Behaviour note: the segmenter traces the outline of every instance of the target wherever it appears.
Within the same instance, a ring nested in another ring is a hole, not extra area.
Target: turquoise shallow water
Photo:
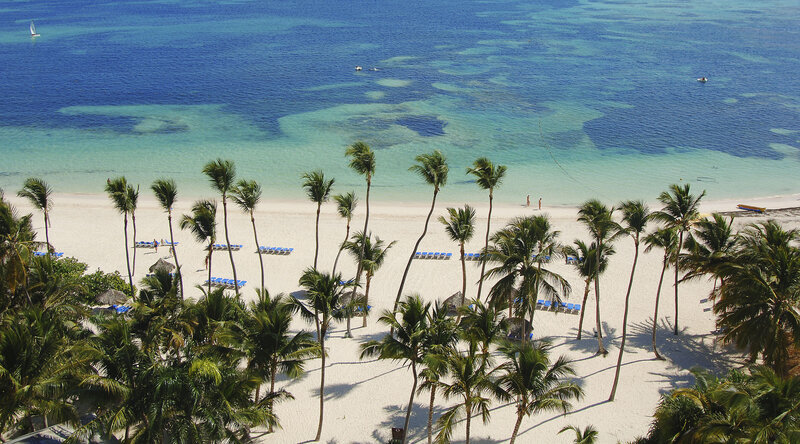
[[[29,174],[43,176],[60,192],[101,192],[106,178],[122,174],[144,186],[161,175],[175,178],[184,194],[195,196],[209,192],[200,170],[204,162],[219,156],[236,160],[240,176],[259,179],[270,198],[301,198],[300,173],[318,167],[337,179],[337,191],[363,187],[361,179],[347,169],[343,149],[358,138],[374,146],[379,157],[374,196],[382,200],[427,201],[431,190],[406,170],[417,154],[439,148],[449,157],[452,174],[441,198],[452,201],[486,198],[462,171],[471,161],[482,154],[509,166],[509,174],[496,199],[521,203],[527,193],[550,204],[572,204],[592,196],[604,199],[653,198],[670,183],[684,181],[708,190],[710,198],[797,193],[800,186],[800,6],[796,1],[629,2],[547,1],[389,1],[357,3],[335,0],[299,2],[274,1],[93,3],[87,2],[13,2],[0,8],[0,187],[15,191]],[[41,37],[27,36],[29,20],[34,19]],[[711,78],[705,85],[695,81],[701,75]]]

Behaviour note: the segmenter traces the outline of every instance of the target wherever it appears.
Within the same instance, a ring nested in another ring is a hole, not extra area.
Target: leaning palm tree
[[[395,245],[396,241],[385,244],[383,240],[376,236],[373,242],[371,236],[366,237],[360,232],[356,232],[353,236],[351,241],[346,242],[344,246],[352,255],[356,260],[360,255],[361,259],[361,267],[365,275],[365,287],[363,304],[364,308],[368,306],[371,285],[372,279],[377,271],[381,268],[386,258],[389,249]],[[368,317],[364,315],[362,327],[366,327]]]
[[[125,248],[127,268],[129,278],[130,292],[130,297],[134,298],[133,290],[134,288],[132,279],[132,275],[128,243],[128,215],[131,210],[128,193],[127,192],[128,187],[126,179],[122,176],[117,178],[108,180],[105,189],[117,210],[123,215],[124,221]]]
[[[658,200],[665,206],[659,211],[655,212],[653,217],[657,220],[665,223],[667,227],[675,228],[677,230],[679,239],[676,248],[677,253],[674,258],[675,262],[674,268],[675,276],[674,288],[675,296],[675,308],[674,335],[678,335],[679,331],[678,316],[678,301],[679,269],[678,262],[680,253],[683,247],[684,234],[687,232],[698,217],[699,202],[705,195],[705,190],[698,196],[691,195],[689,183],[682,186],[675,184],[670,186],[668,191],[664,191],[659,195]]]
[[[472,167],[467,167],[467,174],[471,174],[476,177],[476,182],[480,188],[489,191],[489,206],[484,249],[488,248],[491,225],[491,218],[493,206],[493,192],[496,187],[500,185],[507,169],[505,165],[494,165],[487,157],[480,157],[474,161]],[[482,290],[483,280],[482,277],[479,281],[477,296],[476,300],[480,301]],[[486,262],[482,262],[480,276],[484,276],[485,270]]]
[[[415,254],[427,232],[429,222],[435,207],[436,198],[442,186],[446,185],[449,168],[445,157],[438,149],[429,154],[421,154],[415,157],[416,164],[411,166],[409,170],[418,174],[428,184],[433,186],[433,196],[430,210],[426,218],[424,228],[422,233],[416,242],[411,252],[400,283],[394,304],[394,311],[396,311],[404,286],[407,276]]]
[[[622,218],[624,225],[624,232],[632,238],[634,243],[635,252],[625,299],[623,318],[623,329],[615,375],[609,400],[613,402],[615,395],[618,383],[624,349],[627,337],[627,319],[629,307],[629,301],[635,272],[639,254],[640,239],[651,216],[650,211],[645,203],[641,201],[626,201],[621,204]]]
[[[445,229],[451,240],[459,244],[460,258],[462,269],[462,298],[466,298],[466,288],[467,284],[465,258],[465,243],[471,239],[474,233],[475,211],[471,206],[465,205],[464,209],[447,208],[449,218],[440,215],[439,220],[445,227]]]
[[[458,326],[448,315],[448,309],[438,301],[431,308],[428,317],[429,326],[425,343],[423,361],[424,368],[420,371],[421,383],[418,390],[420,393],[426,390],[430,392],[427,423],[427,432],[428,444],[432,443],[433,419],[433,412],[436,394],[441,382],[447,377],[447,356],[454,352],[454,348],[458,341]]]
[[[652,346],[656,359],[662,360],[664,359],[658,352],[656,342],[657,323],[661,289],[665,272],[669,264],[671,259],[676,253],[676,249],[678,241],[676,230],[673,228],[661,228],[649,234],[643,239],[646,244],[645,254],[656,248],[660,248],[665,252],[662,261],[662,267],[656,293],[652,332]]]
[[[344,286],[340,285],[342,275],[322,273],[313,268],[307,268],[299,280],[300,284],[306,291],[307,299],[303,302],[295,298],[292,302],[303,318],[314,321],[317,327],[318,334],[317,338],[319,346],[321,360],[319,406],[319,419],[317,433],[314,440],[319,442],[323,425],[325,376],[326,364],[325,339],[328,330],[334,321],[344,318],[340,300],[344,294]]]
[[[127,185],[126,191],[129,208],[133,230],[133,235],[132,242],[135,247],[136,243],[136,237],[137,231],[135,213],[138,206],[139,188],[138,184],[134,190],[133,185]],[[135,273],[136,258],[137,250],[134,246],[132,264],[131,268],[134,275]]]
[[[177,199],[177,188],[173,179],[158,179],[151,184],[151,188],[163,209],[167,212],[168,218],[168,223],[170,235],[170,243],[173,256],[180,285],[181,298],[183,298],[184,292],[181,270],[178,260],[174,240],[172,222],[172,209]]]
[[[595,274],[594,281],[596,305],[596,327],[598,342],[598,354],[606,355],[607,353],[603,343],[603,339],[600,312],[600,289],[599,268],[601,263],[600,256],[604,245],[612,242],[620,233],[620,226],[613,219],[614,207],[609,208],[597,200],[593,199],[586,202],[580,207],[578,221],[584,224],[592,235],[598,247],[595,251],[596,257],[595,262],[595,266],[598,270]]]
[[[517,419],[510,440],[510,444],[515,442],[523,417],[546,411],[560,411],[566,414],[572,407],[570,400],[581,400],[584,391],[575,383],[564,379],[576,374],[566,357],[562,356],[551,364],[549,353],[550,343],[537,341],[534,345],[529,342],[507,343],[500,347],[499,351],[507,360],[496,369],[502,372],[498,382],[509,396],[514,398],[516,403]]]
[[[362,233],[368,233],[368,227],[370,211],[369,201],[372,177],[375,172],[376,165],[374,153],[367,143],[357,141],[346,149],[345,153],[350,159],[349,166],[359,174],[365,176],[367,186],[366,191],[365,205],[366,211],[364,226]],[[361,264],[364,253],[363,249],[359,256],[354,286],[358,288],[361,271]]]
[[[565,254],[574,258],[572,263],[577,270],[579,275],[584,279],[584,292],[580,311],[577,340],[580,340],[582,336],[582,328],[584,319],[586,303],[588,299],[591,284],[597,271],[595,264],[596,257],[595,250],[598,246],[594,242],[587,246],[586,243],[580,240],[574,240],[574,246],[567,246],[563,249]],[[606,270],[608,263],[609,256],[616,253],[612,245],[605,244],[601,253],[601,263],[599,269],[601,274]]]
[[[335,273],[340,255],[344,249],[350,235],[350,225],[358,200],[353,191],[343,194],[334,195],[333,198],[337,203],[337,210],[339,215],[346,220],[346,234],[343,242],[338,250],[334,263],[332,273]],[[358,268],[360,269],[360,264],[358,264]],[[363,256],[363,253],[359,256],[359,257]]]
[[[235,187],[231,189],[231,199],[245,212],[249,214],[253,228],[254,238],[258,254],[261,273],[261,291],[265,292],[264,271],[264,266],[260,248],[254,216],[254,211],[260,200],[262,192],[261,187],[258,183],[253,180],[240,180]]]
[[[49,224],[50,226],[49,212],[52,208],[53,204],[51,197],[53,190],[43,179],[31,177],[25,180],[23,187],[18,193],[18,196],[28,199],[34,207],[43,212],[45,232],[48,253],[53,250],[49,240]]]
[[[239,294],[238,280],[229,237],[227,218],[227,194],[234,186],[234,182],[236,174],[235,166],[232,161],[219,158],[204,165],[203,172],[209,179],[213,188],[217,190],[221,196],[223,208],[223,221],[226,243],[231,265],[234,283],[235,292]]]
[[[319,248],[319,220],[321,209],[321,205],[328,200],[333,185],[335,181],[334,179],[326,180],[324,174],[320,169],[314,171],[305,173],[301,176],[304,181],[302,186],[305,188],[307,195],[311,201],[317,204],[315,231],[315,251],[313,267],[315,269],[317,268]]]
[[[573,431],[575,435],[575,439],[573,440],[573,444],[596,444],[598,436],[598,432],[594,426],[588,424],[582,431],[578,426],[569,425],[562,428],[559,432],[559,434],[568,431]]]
[[[208,292],[211,293],[211,271],[213,246],[216,241],[217,229],[216,217],[217,205],[215,201],[203,200],[195,202],[192,208],[192,215],[183,215],[179,223],[179,228],[190,230],[198,242],[208,242],[207,249],[206,263],[208,270]]]
[[[399,321],[393,312],[385,310],[379,321],[394,329],[395,334],[386,334],[381,341],[371,341],[362,345],[361,358],[377,355],[378,359],[389,359],[395,361],[405,361],[409,363],[412,372],[413,382],[409,401],[406,412],[403,429],[407,432],[412,408],[418,382],[418,376],[417,366],[421,364],[424,356],[425,344],[427,335],[429,314],[431,304],[423,302],[419,295],[413,295],[407,297],[399,306],[398,313],[400,317]],[[404,433],[402,443],[405,444],[407,433]]]

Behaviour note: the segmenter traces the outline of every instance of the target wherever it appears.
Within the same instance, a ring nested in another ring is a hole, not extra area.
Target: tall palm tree
[[[388,359],[396,361],[405,361],[409,363],[413,378],[412,388],[406,412],[404,424],[404,433],[402,443],[405,444],[414,396],[417,390],[418,378],[417,366],[421,364],[424,355],[428,324],[430,304],[423,302],[419,295],[410,295],[399,306],[398,312],[400,319],[398,320],[393,312],[385,310],[379,321],[392,328],[395,333],[385,335],[381,341],[370,341],[362,345],[361,358],[378,355],[378,359]]]
[[[562,428],[559,432],[559,434],[568,431],[573,431],[575,435],[575,439],[573,440],[573,444],[596,444],[598,436],[598,432],[596,428],[591,425],[587,425],[582,431],[578,426],[569,425]]]
[[[189,229],[199,243],[208,242],[206,260],[208,271],[208,292],[211,293],[211,272],[213,245],[216,241],[217,231],[217,224],[216,219],[217,205],[215,201],[205,200],[199,200],[193,206],[191,215],[183,215],[179,223],[179,227],[184,230]]]
[[[543,258],[537,258],[536,254],[547,239],[548,250],[553,246],[554,233],[550,228],[547,216],[540,215],[516,218],[505,227],[492,235],[490,247],[482,254],[483,260],[497,265],[487,270],[483,278],[497,276],[501,278],[490,288],[489,297],[492,304],[500,304],[507,298],[509,306],[509,318],[513,307],[517,307],[517,316],[524,318],[529,313],[532,325],[539,295],[543,294],[552,302],[561,302],[561,296],[567,296],[572,289],[564,277],[544,267]],[[523,331],[523,337],[528,338],[528,331]],[[538,255],[543,257],[546,252]]]
[[[628,286],[626,294],[623,318],[623,329],[615,375],[609,400],[613,402],[615,395],[618,383],[624,349],[627,337],[627,319],[629,307],[629,301],[635,272],[639,254],[640,238],[646,227],[651,215],[650,210],[644,202],[640,201],[626,201],[621,204],[622,218],[624,224],[623,231],[633,239],[635,250]]]
[[[127,270],[129,278],[130,292],[130,297],[135,299],[134,291],[128,243],[128,215],[131,210],[131,205],[129,199],[127,182],[124,176],[108,180],[105,189],[113,203],[115,208],[123,215],[124,221],[124,233]]]
[[[372,278],[381,267],[385,261],[389,249],[395,245],[396,241],[385,244],[383,240],[376,236],[374,243],[371,239],[371,235],[366,237],[360,232],[356,232],[352,238],[354,240],[346,242],[344,247],[357,259],[361,257],[361,267],[365,275],[365,290],[363,303],[364,307],[368,306]],[[362,327],[366,327],[368,317],[364,315]]]
[[[167,212],[170,237],[171,250],[176,267],[176,271],[179,280],[181,293],[181,298],[185,297],[181,270],[178,260],[175,246],[172,223],[172,209],[177,199],[177,188],[173,179],[157,179],[151,186],[152,191],[162,207]]]
[[[678,314],[679,310],[678,298],[679,272],[678,260],[683,247],[684,234],[689,230],[698,217],[699,202],[705,195],[705,190],[698,196],[691,195],[689,183],[682,186],[673,183],[667,191],[661,193],[657,199],[665,206],[659,211],[654,212],[654,218],[677,230],[679,239],[676,248],[677,253],[674,258],[674,266],[675,280],[674,284],[675,298],[675,309],[674,336],[679,334]]]
[[[598,247],[595,251],[596,256],[595,261],[595,266],[598,270],[595,274],[594,280],[596,304],[596,327],[598,342],[598,354],[606,355],[607,352],[604,346],[600,313],[600,288],[599,269],[601,262],[600,255],[603,250],[604,245],[612,242],[620,233],[620,226],[613,219],[614,207],[609,208],[597,200],[593,199],[586,202],[580,207],[578,221],[584,224],[590,232],[594,240]]]
[[[0,189],[0,266],[0,286],[6,287],[7,297],[0,298],[0,314],[6,309],[17,306],[17,296],[25,295],[29,305],[33,305],[28,283],[30,264],[37,245],[35,241],[35,233],[31,224],[32,214],[18,216],[15,207],[4,200]]]
[[[53,206],[53,202],[51,198],[53,190],[45,181],[39,178],[32,177],[25,180],[23,187],[18,193],[18,196],[28,199],[34,207],[43,212],[45,232],[48,252],[52,251],[52,246],[49,240],[49,226],[50,224],[49,213]]]
[[[494,165],[487,157],[480,157],[474,161],[472,166],[467,168],[467,174],[471,174],[476,177],[476,182],[480,188],[489,191],[489,207],[484,249],[488,248],[491,225],[491,218],[493,206],[493,190],[500,185],[507,169],[505,165]],[[482,290],[483,281],[482,277],[485,272],[486,262],[482,262],[478,291],[476,300],[480,301]]]
[[[319,347],[321,360],[319,406],[319,422],[315,442],[320,440],[323,425],[325,376],[326,365],[325,337],[329,328],[334,321],[343,319],[344,315],[340,309],[341,305],[340,300],[344,294],[344,288],[341,284],[341,274],[329,274],[320,272],[313,268],[307,268],[300,279],[300,284],[306,291],[307,299],[303,302],[293,297],[293,304],[303,317],[308,320],[313,320],[317,326]]]
[[[726,282],[719,288],[719,300],[714,309],[718,317],[717,325],[723,331],[722,340],[749,351],[752,357],[761,355],[764,363],[781,376],[787,376],[790,348],[800,347],[800,312],[798,306],[800,292],[800,230],[786,230],[773,220],[750,225],[740,236],[740,243],[735,256],[720,266],[717,273]]]
[[[350,225],[358,200],[353,191],[346,193],[332,196],[337,203],[337,210],[339,215],[346,220],[346,234],[343,242],[338,250],[334,263],[332,273],[335,273],[340,255],[345,247],[345,245],[349,238],[350,234]],[[356,266],[360,269],[360,263]],[[363,254],[359,256],[360,258]]]
[[[418,390],[420,393],[426,390],[430,391],[427,425],[428,444],[432,443],[433,419],[433,412],[436,394],[441,382],[447,375],[447,356],[452,353],[458,340],[457,325],[448,315],[448,309],[437,301],[431,308],[428,317],[428,328],[426,341],[424,347],[423,364],[424,368],[419,373],[422,380]]]
[[[484,355],[489,356],[490,346],[504,339],[504,334],[507,329],[507,323],[500,315],[494,304],[485,304],[476,300],[474,304],[473,308],[465,307],[460,308],[463,318],[458,326],[461,331],[462,336],[469,341],[477,342],[481,347],[481,351]]]
[[[597,271],[595,264],[596,256],[595,251],[597,244],[593,242],[587,246],[585,242],[575,239],[574,246],[565,246],[564,253],[575,258],[572,263],[580,275],[584,280],[584,290],[579,319],[577,339],[580,340],[582,336],[582,327],[585,313],[585,309],[591,284]],[[609,257],[616,252],[611,245],[605,244],[601,253],[601,263],[599,269],[601,274],[606,270],[608,263]]]
[[[223,221],[226,243],[232,270],[235,292],[239,294],[238,280],[229,237],[227,218],[227,194],[234,186],[234,182],[236,174],[235,166],[232,161],[219,158],[206,164],[203,169],[203,172],[209,179],[213,188],[219,192],[221,196],[223,208]]]
[[[231,194],[231,199],[245,212],[249,214],[253,228],[254,238],[258,254],[261,273],[261,291],[265,292],[265,282],[263,258],[261,254],[260,248],[254,216],[254,210],[260,201],[262,193],[261,187],[255,180],[240,180],[235,187],[230,190]]]
[[[491,371],[488,367],[488,357],[480,352],[477,343],[470,341],[466,351],[449,353],[446,360],[448,372],[452,378],[450,382],[439,381],[443,394],[446,399],[454,397],[458,398],[458,403],[445,412],[438,421],[440,430],[436,438],[436,443],[445,443],[450,442],[454,425],[461,417],[465,415],[466,444],[470,444],[470,430],[472,416],[479,412],[485,425],[489,420],[491,399],[486,395],[492,395],[503,400],[507,397],[491,376]]]
[[[127,185],[126,190],[127,197],[133,230],[133,234],[132,241],[133,245],[136,246],[137,231],[135,213],[138,206],[139,188],[138,184],[135,189],[132,185]],[[135,274],[135,270],[137,250],[134,246],[133,253],[132,266],[132,273]]]
[[[459,244],[460,258],[462,269],[462,298],[466,298],[466,288],[467,284],[465,258],[465,243],[471,239],[474,233],[475,215],[475,211],[470,205],[465,205],[463,209],[447,208],[449,218],[440,215],[439,220],[445,227],[445,229],[451,240]]]
[[[320,351],[311,334],[302,330],[294,334],[289,331],[292,318],[293,305],[282,293],[272,298],[266,290],[260,290],[258,301],[250,302],[249,313],[244,323],[245,338],[244,349],[247,353],[248,367],[269,380],[269,392],[266,397],[270,410],[276,396],[275,385],[276,378],[281,372],[293,379],[303,376],[305,360],[318,355]],[[257,404],[260,400],[260,384],[256,391],[254,400]],[[271,423],[269,429],[270,434],[273,429]]]
[[[317,269],[319,246],[319,220],[321,209],[321,205],[328,200],[333,185],[335,181],[334,179],[326,180],[324,174],[320,169],[315,171],[304,173],[302,177],[304,181],[302,186],[306,189],[307,195],[311,201],[317,204],[315,232],[315,251],[313,268]]]
[[[546,411],[560,411],[566,414],[572,407],[570,400],[580,400],[584,394],[582,388],[572,381],[564,381],[568,377],[576,374],[566,357],[562,356],[551,364],[549,353],[549,345],[546,341],[533,344],[529,342],[509,343],[500,347],[499,351],[507,360],[496,369],[502,372],[498,382],[509,396],[515,399],[517,414],[516,422],[510,440],[510,444],[515,442],[523,417]]]
[[[415,157],[416,164],[408,169],[417,174],[428,184],[433,186],[433,196],[430,210],[426,218],[425,225],[422,233],[416,242],[411,252],[400,283],[394,304],[394,311],[396,311],[413,258],[422,240],[425,236],[427,232],[429,222],[435,207],[436,198],[442,186],[446,185],[449,168],[445,157],[438,149],[430,154],[421,154]]]
[[[361,141],[357,141],[346,149],[345,155],[350,158],[349,166],[359,174],[365,176],[366,184],[366,193],[365,204],[366,212],[364,226],[362,233],[368,233],[368,227],[370,211],[370,207],[369,202],[372,176],[374,175],[376,167],[375,156],[369,145]],[[360,253],[358,261],[354,287],[358,288],[360,282],[361,264],[364,253],[363,249]]]
[[[732,229],[733,215],[727,221],[724,216],[714,213],[710,219],[706,218],[698,221],[694,225],[694,231],[687,236],[683,247],[687,252],[680,258],[680,264],[688,270],[683,280],[714,273],[719,264],[725,261],[734,248],[736,244]],[[715,295],[717,278],[715,276],[712,299]]]
[[[664,359],[658,352],[656,342],[657,323],[661,289],[665,272],[672,258],[676,253],[678,238],[675,228],[661,228],[647,235],[644,239],[646,245],[645,254],[656,248],[660,248],[665,252],[662,261],[662,268],[656,293],[652,333],[652,346],[656,359],[662,360]]]

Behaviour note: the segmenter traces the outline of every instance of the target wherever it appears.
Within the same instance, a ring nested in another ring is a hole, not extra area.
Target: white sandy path
[[[706,296],[712,285],[702,280],[681,285],[680,336],[672,336],[673,306],[672,275],[666,275],[659,313],[659,348],[668,361],[655,361],[649,346],[654,296],[662,257],[660,252],[640,255],[629,315],[629,335],[616,402],[607,403],[617,357],[624,299],[633,252],[632,240],[625,238],[616,243],[617,252],[601,282],[602,316],[609,355],[604,358],[593,355],[598,345],[592,335],[595,308],[593,290],[587,304],[583,341],[575,341],[578,315],[538,312],[535,321],[536,337],[553,341],[553,355],[565,354],[573,361],[586,395],[567,416],[546,412],[523,421],[518,442],[571,442],[566,434],[556,435],[562,426],[594,424],[600,431],[600,443],[625,441],[646,433],[661,392],[693,381],[687,370],[697,364],[717,371],[736,364],[738,355],[715,344],[712,334],[714,322]],[[423,226],[428,204],[373,203],[369,229],[383,239],[398,241],[373,281],[370,304],[374,307],[367,328],[360,328],[360,318],[353,321],[355,339],[343,339],[344,324],[336,325],[330,336],[323,441],[334,443],[388,442],[391,426],[400,426],[412,383],[410,371],[397,362],[359,361],[359,344],[382,337],[387,331],[375,322],[380,312],[392,306],[407,258]],[[106,271],[117,270],[126,275],[121,218],[104,195],[57,194],[55,198],[50,236],[57,250]],[[294,292],[301,272],[313,263],[315,206],[309,202],[262,202],[256,216],[261,244],[296,248],[290,256],[264,255],[267,287],[272,292]],[[261,438],[265,442],[303,442],[315,437],[318,410],[319,360],[313,360],[303,379],[278,383],[297,398],[276,407],[283,429]],[[427,301],[446,297],[461,288],[461,268],[457,259],[447,261],[417,260],[411,267],[404,293],[419,292]],[[230,205],[231,242],[245,247],[234,254],[239,278],[249,281],[243,292],[245,299],[252,299],[259,280],[259,267],[249,218]],[[205,281],[204,252],[189,234],[176,228],[180,215],[189,211],[190,201],[180,201],[174,211],[175,234],[187,290]],[[515,419],[514,405],[494,403],[489,425],[473,420],[472,443],[508,441]],[[320,268],[329,270],[344,234],[344,221],[336,215],[333,202],[323,206],[320,228],[321,241]],[[138,240],[169,239],[166,217],[152,197],[143,190],[137,213]],[[544,208],[564,244],[589,235],[575,220],[576,208]],[[438,203],[427,234],[419,250],[458,252],[435,217],[445,213],[446,203]],[[408,442],[424,442],[428,394],[416,397]],[[497,205],[493,211],[493,230],[517,216],[540,213],[530,207]],[[139,281],[159,256],[169,260],[167,248],[159,248],[158,253],[142,249],[137,254],[135,281]],[[485,202],[472,202],[478,211],[477,232],[466,250],[475,252],[482,246],[488,206]],[[572,268],[559,261],[550,266],[567,277],[574,290],[570,302],[581,302],[583,283]],[[232,278],[227,252],[214,253],[213,276]],[[798,206],[798,195],[753,200],[773,208]],[[705,203],[703,211],[734,211],[736,200]],[[475,264],[468,265],[468,297],[474,297],[479,269]],[[353,261],[344,255],[339,268],[347,275],[356,272]],[[7,196],[21,211],[32,211],[27,203],[7,192]],[[353,231],[363,227],[363,201],[352,224]],[[454,432],[454,443],[464,439],[463,421]],[[40,213],[34,213],[34,225],[44,239]],[[448,404],[437,395],[437,418]],[[220,204],[219,242],[224,242]],[[297,319],[296,328],[314,329]],[[797,220],[787,219],[781,222],[797,227]],[[736,225],[758,220],[748,217]]]

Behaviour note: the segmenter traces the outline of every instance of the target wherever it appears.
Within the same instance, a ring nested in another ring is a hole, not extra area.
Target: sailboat
[[[31,19],[30,25],[30,29],[31,37],[37,37],[41,35],[37,33],[34,24],[34,23]]]

